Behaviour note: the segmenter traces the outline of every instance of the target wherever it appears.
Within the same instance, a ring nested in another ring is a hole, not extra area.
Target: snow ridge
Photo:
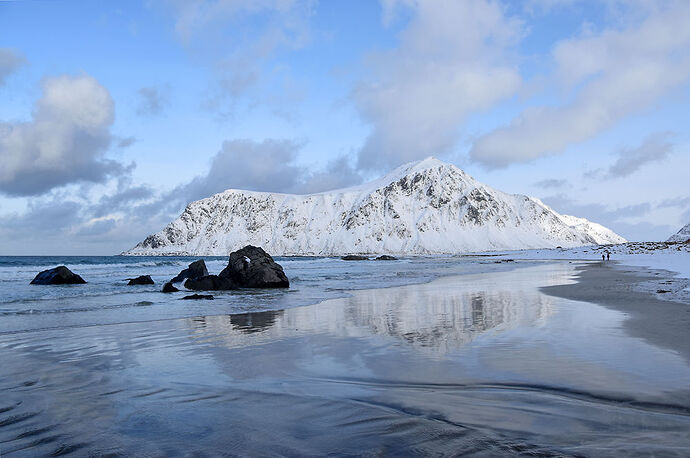
[[[352,253],[370,254],[385,253],[404,255],[447,254],[488,250],[570,247],[592,244],[624,243],[624,239],[608,229],[585,219],[559,214],[538,200],[527,196],[506,194],[480,183],[457,167],[434,158],[403,165],[381,178],[360,186],[308,195],[296,195],[247,191],[231,189],[189,204],[179,218],[123,254],[128,255],[225,255],[248,244],[261,246],[272,255],[302,255],[333,256]]]
[[[688,223],[675,234],[666,241],[671,242],[684,242],[688,240],[690,240],[690,223]]]

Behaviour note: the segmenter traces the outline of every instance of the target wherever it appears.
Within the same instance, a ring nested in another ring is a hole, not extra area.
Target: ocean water
[[[317,303],[330,298],[346,296],[352,290],[395,286],[427,282],[442,275],[497,271],[509,269],[511,264],[494,262],[490,259],[469,257],[411,258],[394,261],[344,261],[337,258],[317,258],[309,257],[275,258],[283,267],[291,283],[290,289],[269,289],[214,292],[214,301],[183,301],[178,299],[195,292],[186,291],[180,284],[181,293],[165,294],[160,292],[163,285],[196,259],[204,259],[210,274],[217,274],[227,265],[228,257],[147,257],[101,256],[54,257],[12,256],[0,258],[0,332],[7,332],[170,319],[194,316],[228,314],[277,310]],[[86,285],[29,285],[38,272],[64,264],[87,281]],[[126,280],[141,275],[151,275],[156,285],[128,286]]]
[[[292,282],[291,290],[227,292],[213,301],[180,301],[183,292],[166,296],[157,289],[195,258],[112,258],[3,258],[0,355],[0,456],[9,456],[686,456],[690,456],[690,366],[682,356],[630,336],[624,331],[625,314],[599,306],[545,295],[539,288],[573,282],[573,264],[562,262],[497,263],[490,258],[416,258],[390,262],[349,262],[326,258],[279,258]],[[90,282],[86,286],[27,287],[37,271],[63,262]],[[124,278],[151,273],[156,287],[127,287]],[[206,258],[210,272],[220,271],[226,260]]]

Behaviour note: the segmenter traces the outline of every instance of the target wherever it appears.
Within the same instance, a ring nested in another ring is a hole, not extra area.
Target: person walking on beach
[[[610,259],[610,253],[608,252],[606,252],[606,260],[609,261]]]
[[[602,262],[605,261],[605,254],[602,253]]]

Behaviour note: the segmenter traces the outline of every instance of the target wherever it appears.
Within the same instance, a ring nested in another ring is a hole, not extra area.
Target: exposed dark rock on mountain
[[[40,285],[50,285],[73,284],[85,284],[86,282],[82,277],[72,272],[65,266],[58,266],[58,267],[40,272],[31,282],[31,284]]]
[[[198,260],[189,264],[188,268],[183,270],[175,277],[171,281],[171,283],[177,283],[182,281],[186,279],[192,279],[210,275],[205,264],[204,260]]]
[[[259,247],[249,245],[230,254],[228,266],[220,272],[220,277],[228,278],[234,283],[241,287],[248,288],[285,288],[289,287],[289,281],[283,270],[282,266],[275,262],[271,256]]]
[[[143,275],[141,276],[135,278],[129,279],[128,284],[129,285],[153,285],[154,283],[150,275]]]

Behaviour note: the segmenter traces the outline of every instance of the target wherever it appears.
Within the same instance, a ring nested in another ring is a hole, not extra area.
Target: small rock
[[[210,275],[205,264],[204,260],[197,260],[190,264],[187,269],[182,270],[178,275],[171,280],[171,283],[177,283],[189,278],[196,278],[205,276]]]
[[[81,276],[73,273],[65,266],[58,266],[58,267],[40,272],[31,282],[30,284],[45,285],[72,284],[84,284],[86,283]]]
[[[359,261],[368,260],[370,259],[366,256],[356,255],[348,255],[340,257],[342,260],[351,261]]]
[[[168,282],[164,284],[162,291],[164,293],[168,293],[177,292],[180,290],[179,289],[172,285],[172,282]]]
[[[670,290],[666,290],[660,289],[656,291],[656,292],[660,294],[672,292]]]
[[[231,279],[215,275],[206,275],[206,276],[190,279],[187,280],[184,285],[187,289],[204,291],[213,290],[234,290],[239,288]]]
[[[214,299],[214,295],[191,294],[180,299],[185,300],[195,300],[199,299],[212,300]]]
[[[387,255],[382,255],[377,257],[374,260],[385,261],[397,260],[397,258],[393,256]]]
[[[150,285],[154,284],[154,282],[151,277],[150,275],[144,275],[134,278],[130,279],[126,279],[129,280],[128,285]]]

